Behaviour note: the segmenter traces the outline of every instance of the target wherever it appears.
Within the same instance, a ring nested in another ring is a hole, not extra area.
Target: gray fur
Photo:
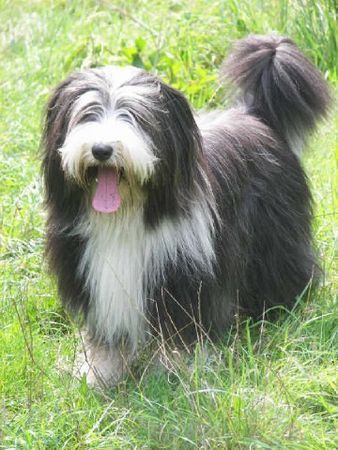
[[[238,42],[235,46],[233,51],[223,65],[222,76],[229,79],[239,86],[242,92],[244,102],[252,114],[256,115],[273,128],[295,153],[299,154],[304,145],[305,138],[315,127],[318,119],[326,116],[330,99],[328,87],[320,73],[300,51],[291,39],[285,37],[252,35]]]

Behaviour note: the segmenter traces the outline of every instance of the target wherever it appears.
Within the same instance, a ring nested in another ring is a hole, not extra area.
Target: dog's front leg
[[[96,342],[86,331],[82,330],[80,334],[81,338],[81,348],[77,356],[74,373],[76,377],[81,378],[85,376],[88,384],[92,387],[100,389],[110,387],[116,384],[128,373],[128,369],[133,358],[133,353],[128,348],[128,346],[121,343],[114,345],[110,345]]]

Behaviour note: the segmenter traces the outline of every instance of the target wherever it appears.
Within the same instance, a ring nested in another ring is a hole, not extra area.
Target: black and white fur
[[[72,74],[56,88],[48,103],[43,140],[43,167],[48,215],[47,236],[47,253],[52,271],[57,275],[59,292],[63,303],[82,322],[87,348],[87,363],[82,370],[90,383],[114,383],[124,374],[124,362],[130,363],[139,348],[152,334],[188,344],[195,340],[200,329],[217,338],[230,325],[238,309],[256,317],[274,305],[291,306],[296,298],[316,276],[318,269],[312,245],[311,226],[311,197],[304,172],[298,158],[307,135],[327,110],[329,99],[328,89],[320,74],[288,38],[251,36],[239,42],[223,67],[223,73],[241,89],[240,102],[230,110],[194,113],[183,95],[154,76],[139,69],[111,67],[84,70]],[[91,205],[97,167],[101,164],[115,166],[121,173],[119,187],[123,204],[115,213],[105,214],[94,211]],[[92,150],[95,144],[112,145],[114,152],[103,164],[94,157]]]

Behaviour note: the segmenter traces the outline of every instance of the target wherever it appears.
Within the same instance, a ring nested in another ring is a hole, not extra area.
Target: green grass
[[[335,300],[334,257],[335,206],[334,187],[335,163],[335,131],[333,114],[311,141],[304,162],[311,181],[316,205],[314,229],[318,248],[326,274],[321,287],[308,298],[302,298],[297,307],[277,323],[241,323],[215,348],[206,343],[193,354],[173,363],[170,372],[148,369],[145,362],[121,386],[101,394],[91,391],[85,383],[74,380],[63,367],[70,367],[74,358],[76,330],[65,317],[43,260],[44,218],[38,150],[43,108],[51,88],[74,68],[108,64],[134,64],[155,72],[184,92],[196,108],[221,105],[223,93],[217,83],[218,68],[232,41],[250,32],[261,33],[276,31],[291,36],[325,74],[334,88],[337,81],[334,0],[289,1],[285,0],[172,1],[37,1],[0,1],[0,118],[0,237],[1,241],[0,366],[0,448],[9,449],[140,449],[248,448],[263,449],[338,449],[337,433],[338,405],[337,399],[338,311]]]

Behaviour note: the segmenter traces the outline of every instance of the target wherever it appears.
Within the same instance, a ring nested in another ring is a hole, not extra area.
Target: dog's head
[[[47,106],[43,143],[44,153],[43,166],[48,204],[55,208],[72,209],[90,204],[96,211],[113,213],[136,199],[142,199],[146,221],[151,225],[156,224],[162,217],[175,214],[185,208],[186,200],[194,191],[196,184],[201,183],[200,167],[202,147],[198,129],[188,102],[182,94],[164,83],[157,77],[135,68],[107,67],[82,71],[72,74],[56,88]]]

